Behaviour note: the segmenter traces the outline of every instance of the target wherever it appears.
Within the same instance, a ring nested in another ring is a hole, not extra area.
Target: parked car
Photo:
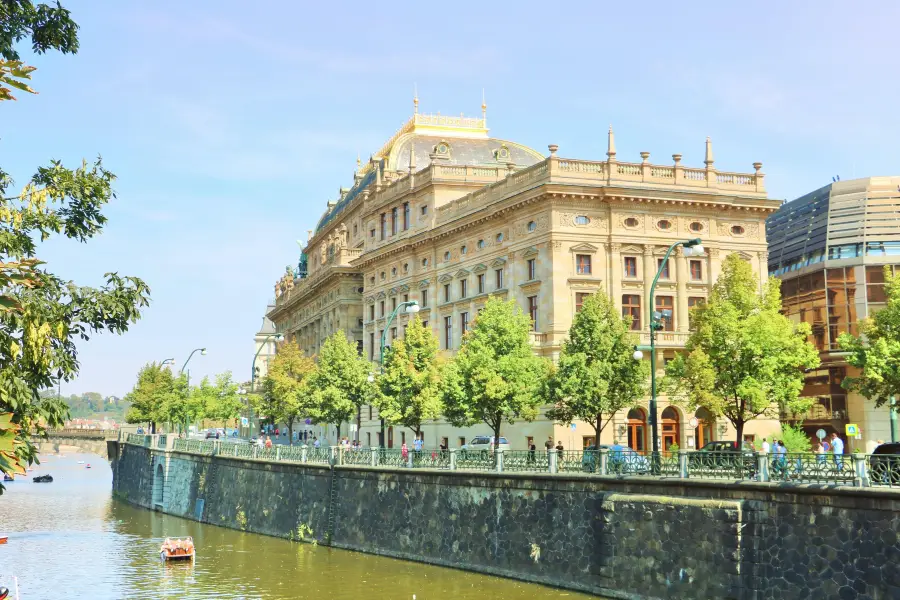
[[[650,464],[647,457],[626,446],[606,445],[600,444],[599,449],[609,449],[607,468],[607,472],[611,474],[644,474],[650,472]],[[600,468],[600,457],[597,446],[586,447],[582,457],[582,469],[586,472],[598,472]]]
[[[219,439],[220,435],[219,430],[211,428],[206,430],[205,439],[213,439],[211,438]]]
[[[698,471],[724,471],[733,472],[735,476],[752,478],[756,476],[758,464],[757,453],[748,442],[743,442],[739,451],[736,441],[710,441],[697,451],[690,454],[688,460],[689,470]]]
[[[470,452],[479,451],[485,453],[492,453],[495,448],[494,445],[494,436],[476,436],[466,445],[466,449]],[[500,437],[499,448],[504,451],[509,451],[510,447],[508,440],[504,437]]]
[[[873,483],[885,485],[900,486],[900,443],[885,443],[876,447],[872,453],[869,464],[869,474]]]

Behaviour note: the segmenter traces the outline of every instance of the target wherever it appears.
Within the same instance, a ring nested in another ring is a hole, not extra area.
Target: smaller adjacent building
[[[850,445],[872,451],[879,440],[891,440],[891,411],[886,407],[876,409],[873,403],[858,395],[849,393],[841,386],[843,379],[855,371],[845,361],[837,343],[841,333],[859,334],[859,323],[885,305],[883,268],[887,264],[893,269],[900,268],[900,176],[872,177],[832,183],[785,204],[767,219],[768,261],[769,273],[781,278],[784,313],[794,321],[809,323],[812,329],[810,340],[820,351],[821,366],[808,374],[803,395],[816,397],[816,402],[807,413],[787,417],[800,422],[811,437],[819,429],[844,435],[846,424],[859,424],[862,439]]]

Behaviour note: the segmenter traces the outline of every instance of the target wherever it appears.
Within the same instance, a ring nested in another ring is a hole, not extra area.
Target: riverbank
[[[825,486],[785,486],[770,484],[624,478],[396,469],[269,462],[237,457],[202,455],[123,444],[117,453],[115,491],[124,500],[149,508],[231,528],[288,538],[303,538],[343,548],[525,580],[617,598],[730,598],[736,600],[806,596],[837,597],[844,587],[860,589],[871,598],[894,598],[900,569],[892,557],[900,554],[897,536],[900,495],[892,491]],[[811,540],[815,540],[815,552],[806,551]]]

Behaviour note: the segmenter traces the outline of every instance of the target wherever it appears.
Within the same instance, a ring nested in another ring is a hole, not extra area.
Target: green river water
[[[510,580],[289,541],[202,524],[137,508],[111,498],[111,473],[108,463],[95,455],[69,453],[63,456],[46,456],[28,477],[6,484],[6,492],[0,498],[0,536],[9,535],[9,543],[0,546],[0,585],[13,589],[17,577],[20,600],[107,599],[210,598],[401,600],[466,600],[583,599],[591,596]],[[158,550],[164,537],[193,536],[199,554],[194,564],[164,564],[159,560]],[[31,483],[31,476],[50,473],[56,481],[48,484]]]

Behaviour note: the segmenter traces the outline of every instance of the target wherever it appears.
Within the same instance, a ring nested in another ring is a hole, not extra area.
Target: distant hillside
[[[96,392],[88,392],[81,395],[72,395],[61,398],[69,406],[71,418],[103,419],[104,417],[120,422],[124,422],[125,413],[130,403],[113,395],[105,397]],[[48,390],[41,394],[44,397],[56,397],[56,394]]]

